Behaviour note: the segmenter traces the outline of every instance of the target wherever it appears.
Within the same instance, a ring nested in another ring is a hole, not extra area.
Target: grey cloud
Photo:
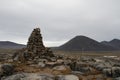
[[[120,36],[120,27],[119,29],[120,23],[120,0],[0,0],[0,32],[1,38],[0,40],[10,40],[21,43],[26,43],[29,35],[33,28],[38,27],[40,27],[42,31],[43,38],[46,43],[46,45],[53,45],[51,46],[57,45],[58,42],[59,44],[59,45],[73,37],[77,35],[84,35],[90,37],[99,41],[106,40],[110,40],[114,38],[119,38]]]

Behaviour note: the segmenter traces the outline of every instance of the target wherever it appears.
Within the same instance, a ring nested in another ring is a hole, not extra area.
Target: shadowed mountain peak
[[[105,45],[100,43],[97,41],[88,37],[84,36],[77,36],[75,37],[66,43],[59,47],[60,50],[75,50],[82,51],[80,50],[89,51],[103,51],[116,50],[114,47]]]
[[[106,41],[100,42],[103,44],[108,45],[120,50],[120,40],[118,39],[114,39],[110,41]]]
[[[114,39],[109,42],[111,43],[116,43],[120,42],[120,40],[118,39]]]
[[[3,48],[7,49],[5,48],[10,49],[8,48],[13,49],[17,49],[25,47],[25,45],[16,43],[9,41],[0,41],[0,48]]]

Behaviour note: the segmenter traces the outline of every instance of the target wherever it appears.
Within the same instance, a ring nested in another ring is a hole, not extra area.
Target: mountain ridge
[[[118,39],[114,39],[110,41],[103,41],[100,43],[111,46],[120,50],[120,40]]]
[[[119,50],[115,48],[115,47],[103,44],[95,40],[85,36],[80,36],[82,35],[78,36],[77,36],[73,38],[64,44],[58,47],[59,50],[63,50],[72,51],[70,50],[75,51],[83,51],[81,50],[88,51],[110,51]]]
[[[0,41],[0,48],[9,49],[9,48],[12,49],[17,49],[24,48],[26,46],[23,44],[19,44],[14,42],[8,41]]]
[[[118,39],[114,39],[110,41],[105,41],[99,42],[93,39],[82,35],[77,35],[79,36],[76,36],[73,38],[69,40],[69,41],[58,47],[50,47],[54,50],[58,50],[73,51],[83,51],[81,50],[88,51],[116,51],[120,50],[120,40]],[[23,48],[27,45],[17,43],[10,41],[0,41],[0,48],[9,49],[18,49]]]

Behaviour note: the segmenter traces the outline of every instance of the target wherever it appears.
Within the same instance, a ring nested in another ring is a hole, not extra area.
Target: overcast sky
[[[2,40],[12,41],[14,42],[26,44],[28,38],[33,28],[40,27],[42,32],[41,32],[43,37],[44,43],[47,46],[58,46],[69,40],[77,35],[82,35],[87,36],[96,40],[99,41],[107,40],[108,41],[114,39],[112,38],[116,38],[120,39],[120,0],[0,0],[0,41]]]

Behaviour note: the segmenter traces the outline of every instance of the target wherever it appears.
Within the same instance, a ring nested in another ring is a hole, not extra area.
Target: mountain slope
[[[100,42],[103,44],[111,46],[120,50],[120,40],[118,39],[114,39],[110,41],[106,41]]]
[[[5,41],[0,41],[0,48],[9,49],[9,48],[14,49],[19,49],[25,47],[25,45],[21,44],[13,43],[15,42]]]
[[[72,39],[58,48],[60,50],[72,50],[83,51],[81,50],[88,51],[109,51],[116,50],[114,47],[102,44],[94,40],[84,36],[76,36],[76,37]]]

